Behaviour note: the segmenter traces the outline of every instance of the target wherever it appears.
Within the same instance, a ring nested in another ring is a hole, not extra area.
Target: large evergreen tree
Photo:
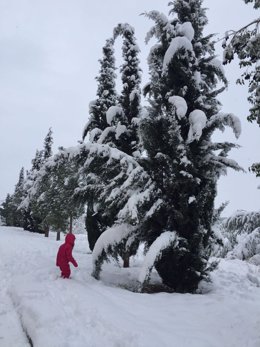
[[[141,130],[144,146],[147,153],[147,164],[156,183],[161,192],[162,205],[144,229],[149,243],[153,242],[165,232],[169,231],[176,234],[174,241],[178,240],[178,247],[169,239],[169,245],[162,250],[155,263],[156,269],[166,284],[178,291],[193,291],[197,288],[199,281],[207,276],[207,261],[210,249],[208,242],[211,232],[211,225],[213,214],[217,180],[227,167],[240,168],[235,162],[226,158],[229,150],[236,146],[231,143],[212,143],[211,136],[215,129],[230,125],[238,137],[240,132],[240,124],[236,117],[231,114],[223,114],[219,112],[219,103],[215,97],[224,89],[218,87],[218,81],[226,82],[220,62],[216,59],[211,35],[203,37],[203,29],[207,22],[205,10],[202,6],[202,1],[192,0],[177,0],[170,4],[173,19],[169,19],[155,11],[148,13],[148,17],[155,21],[155,25],[148,34],[148,39],[154,35],[159,42],[151,49],[149,60],[151,83],[147,88],[150,104],[146,118],[142,121]]]
[[[217,179],[229,167],[239,170],[237,163],[226,158],[229,150],[237,146],[231,143],[212,143],[211,136],[216,129],[223,130],[225,126],[231,126],[237,138],[240,133],[240,122],[233,114],[220,113],[220,104],[216,97],[225,87],[226,81],[220,61],[216,59],[211,35],[203,37],[203,29],[207,22],[205,11],[202,7],[202,1],[188,0],[177,0],[170,4],[173,17],[169,19],[155,10],[146,15],[156,22],[148,34],[147,39],[155,36],[158,42],[152,47],[148,60],[151,80],[145,91],[149,96],[148,100],[150,104],[139,126],[145,155],[136,162],[136,168],[131,172],[130,179],[113,180],[114,188],[110,192],[106,184],[106,194],[113,197],[113,204],[108,204],[110,198],[106,199],[107,209],[114,207],[118,219],[116,224],[125,222],[135,226],[134,238],[145,242],[150,249],[147,254],[147,267],[140,279],[145,283],[154,264],[164,283],[179,292],[192,292],[196,290],[200,280],[207,277],[209,270],[207,261],[210,253],[210,239]],[[116,242],[107,243],[107,231],[94,249],[96,268],[93,274],[98,277],[101,264],[108,254],[115,255],[120,247],[120,242],[125,243],[128,237],[133,238],[133,229],[129,235],[122,233],[122,239],[117,235]],[[137,188],[138,176],[147,178]],[[219,80],[224,82],[224,87],[218,87]],[[131,188],[129,182],[133,184]]]
[[[136,41],[134,28],[125,22],[125,24],[119,23],[114,29],[114,37],[122,36],[123,39],[122,48],[123,63],[120,69],[122,85],[122,91],[119,97],[119,103],[123,112],[119,119],[112,119],[117,125],[117,137],[118,141],[116,145],[117,148],[128,154],[138,156],[139,142],[137,130],[138,123],[140,119],[140,112],[141,90],[140,92],[141,75],[140,62],[138,57],[139,53],[139,48]],[[124,130],[122,132],[122,125]]]
[[[97,79],[98,83],[98,99],[91,105],[92,113],[88,124],[84,131],[85,136],[89,130],[91,143],[107,144],[112,147],[120,150],[125,153],[136,156],[140,155],[139,148],[139,142],[137,133],[138,123],[140,115],[140,98],[141,94],[140,89],[141,76],[140,63],[138,58],[139,50],[136,41],[134,30],[129,24],[118,24],[114,31],[114,38],[107,41],[105,48],[103,50],[104,56],[101,61],[101,66],[100,75]],[[88,196],[86,220],[86,227],[88,234],[90,248],[93,249],[96,241],[103,231],[114,222],[115,218],[114,210],[108,213],[106,205],[100,203],[101,199],[97,194],[95,187],[92,192],[88,191]],[[122,45],[123,63],[120,69],[123,90],[119,96],[115,99],[114,82],[115,77],[114,70],[114,61],[112,44],[118,36],[122,36],[123,40]],[[97,127],[98,122],[95,119],[102,119],[102,126]],[[104,90],[106,95],[104,99]],[[99,109],[96,105],[100,105]]]
[[[99,75],[96,79],[98,83],[97,90],[97,99],[90,103],[89,112],[89,120],[83,131],[83,141],[88,134],[89,141],[94,143],[98,141],[102,141],[101,135],[104,130],[109,129],[109,125],[107,121],[106,114],[109,108],[113,106],[117,103],[117,96],[115,86],[115,81],[116,77],[115,70],[114,43],[114,39],[108,39],[103,49],[103,57],[99,60],[100,64],[100,68]],[[96,242],[96,241],[105,228],[101,214],[96,210],[96,206],[94,202],[94,196],[88,195],[86,218],[85,222],[88,235],[89,246],[92,251]]]

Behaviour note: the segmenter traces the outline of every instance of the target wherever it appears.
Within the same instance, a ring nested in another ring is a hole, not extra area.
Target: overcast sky
[[[66,147],[76,145],[81,136],[83,128],[88,118],[88,103],[95,98],[96,90],[95,77],[98,73],[102,49],[106,39],[112,35],[113,27],[120,23],[128,22],[135,28],[138,44],[142,52],[140,56],[143,72],[143,84],[147,81],[146,59],[149,49],[144,43],[145,35],[152,25],[151,21],[140,15],[143,11],[158,10],[168,14],[167,0],[109,0],[103,1],[77,0],[0,0],[0,127],[1,135],[0,158],[0,199],[4,199],[7,193],[12,193],[21,168],[30,169],[36,149],[42,149],[44,139],[50,126],[53,130],[54,142],[54,153],[60,145]],[[226,67],[226,73],[230,84],[229,88],[220,98],[224,111],[234,113],[241,118],[243,133],[237,142],[230,130],[218,138],[228,139],[240,144],[243,148],[231,152],[231,157],[237,160],[246,170],[253,161],[259,161],[260,130],[256,124],[251,125],[245,120],[248,114],[247,89],[234,84],[240,72],[236,62]],[[227,176],[221,179],[218,188],[216,206],[227,200],[231,201],[225,212],[230,215],[235,209],[259,210],[260,190],[257,190],[258,181],[253,174],[234,173],[230,170]],[[206,33],[217,33],[217,37],[221,37],[228,29],[237,29],[257,17],[257,12],[249,5],[245,5],[242,0],[205,0],[204,5],[208,10],[209,24],[206,29]],[[220,42],[216,48],[220,59],[222,59],[222,50]],[[120,64],[119,57],[116,65]]]

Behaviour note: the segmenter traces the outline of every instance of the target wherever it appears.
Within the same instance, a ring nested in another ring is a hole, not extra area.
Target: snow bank
[[[85,236],[77,237],[73,253],[79,264],[78,269],[72,268],[72,278],[68,280],[59,278],[59,271],[55,266],[55,258],[57,250],[62,241],[57,242],[53,234],[48,238],[14,228],[0,227],[0,274],[1,278],[0,295],[0,347],[28,347],[21,323],[31,337],[34,347],[116,347],[173,347],[260,347],[259,323],[260,297],[260,278],[259,267],[239,260],[221,260],[218,268],[212,275],[211,291],[203,295],[158,293],[153,295],[134,293],[124,289],[129,287],[137,278],[142,260],[142,255],[132,261],[132,267],[125,269],[108,263],[99,282],[91,278],[92,256],[87,252]],[[159,276],[154,272],[151,277],[155,284],[159,282]]]

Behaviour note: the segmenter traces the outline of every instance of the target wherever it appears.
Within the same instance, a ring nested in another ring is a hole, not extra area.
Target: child
[[[76,261],[73,257],[72,254],[72,250],[74,246],[75,239],[75,235],[71,233],[70,233],[66,235],[65,239],[65,243],[64,243],[60,246],[57,254],[56,265],[56,266],[60,267],[61,273],[61,277],[64,278],[69,278],[71,272],[69,264],[70,261],[75,267],[79,267]]]

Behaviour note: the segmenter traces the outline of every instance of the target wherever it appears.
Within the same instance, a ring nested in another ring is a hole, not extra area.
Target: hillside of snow
[[[221,260],[217,270],[212,275],[212,283],[204,294],[184,294],[166,293],[146,294],[134,293],[127,289],[137,282],[142,259],[140,254],[131,260],[131,267],[126,270],[116,263],[105,265],[99,282],[91,277],[92,265],[92,256],[88,248],[86,235],[77,235],[73,254],[79,265],[78,269],[72,266],[72,278],[67,280],[59,278],[59,270],[55,265],[56,253],[63,240],[57,242],[53,233],[47,239],[43,235],[26,232],[21,229],[1,226],[0,231],[0,347],[7,347],[160,347],[260,347],[260,274],[259,267],[239,260]],[[157,278],[154,272],[153,279]]]

